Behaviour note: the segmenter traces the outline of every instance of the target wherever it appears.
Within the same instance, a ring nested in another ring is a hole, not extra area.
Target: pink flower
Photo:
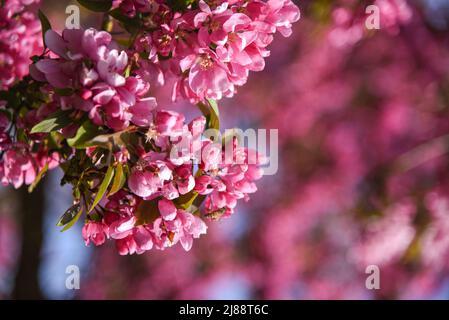
[[[266,17],[264,21],[274,26],[282,35],[286,37],[291,35],[291,28],[292,24],[300,19],[300,12],[297,6],[290,0],[269,0],[266,6],[263,11],[263,13]]]
[[[128,218],[134,214],[141,199],[134,195],[122,189],[113,195],[109,197],[107,202],[105,205],[107,212],[104,217],[105,223],[109,226],[121,218],[125,217]]]
[[[200,218],[185,211],[180,211],[177,218],[179,226],[176,226],[179,228],[178,234],[179,240],[185,251],[189,251],[192,246],[194,238],[199,238],[203,234],[207,234],[207,225]]]
[[[193,138],[198,138],[204,131],[206,127],[206,118],[202,116],[194,119],[189,123],[188,127],[191,133]]]
[[[45,39],[45,43],[47,46],[53,53],[66,60],[78,60],[82,58],[83,54],[82,39],[83,31],[78,29],[65,29],[62,34],[62,36],[51,29],[44,34]]]
[[[116,248],[120,255],[134,254],[137,250],[137,245],[132,235],[128,235],[127,237],[120,239],[116,240]]]
[[[174,169],[176,183],[179,193],[183,195],[188,193],[189,192],[194,189],[195,184],[195,180],[192,174],[191,164],[185,164]]]
[[[151,97],[144,98],[139,98],[133,106],[128,109],[131,114],[131,122],[138,126],[148,126],[152,123],[153,115],[152,111],[156,108],[157,104],[155,98]]]
[[[140,254],[144,253],[144,252],[152,249],[153,245],[153,236],[151,231],[150,231],[148,226],[142,226],[142,225],[134,228],[130,234],[123,238],[116,240],[116,247],[120,255],[126,255],[130,254],[130,255],[135,253]]]
[[[266,48],[273,40],[273,36],[277,31],[286,36],[291,35],[291,25],[300,18],[299,8],[290,0],[250,1],[229,1],[207,2],[200,0],[196,9],[190,8],[185,13],[174,12],[168,7],[161,6],[157,9],[152,9],[148,24],[158,26],[152,34],[140,36],[133,45],[136,52],[144,52],[149,57],[139,62],[141,69],[137,72],[147,79],[161,84],[171,77],[175,77],[171,98],[175,100],[181,96],[194,104],[206,98],[217,99],[233,96],[237,87],[246,83],[250,71],[260,71],[264,69],[265,63],[264,58],[269,56],[270,52]]]
[[[220,144],[214,143],[210,141],[205,141],[202,146],[201,155],[202,155],[201,159],[202,161],[200,167],[204,170],[206,171],[218,169],[219,166],[222,162],[223,157],[222,152],[222,147]]]
[[[171,221],[175,219],[177,215],[177,210],[174,204],[170,201],[165,199],[161,199],[158,203],[158,207],[161,215],[164,220],[167,221]]]
[[[62,36],[51,30],[47,31],[45,36],[48,48],[60,58],[45,58],[40,60],[30,68],[33,78],[39,81],[47,81],[53,88],[72,88],[74,93],[67,96],[61,96],[55,95],[55,99],[62,109],[77,109],[86,112],[95,125],[106,125],[115,130],[122,130],[132,123],[138,126],[148,126],[152,120],[152,113],[156,105],[156,99],[146,96],[150,85],[137,76],[131,76],[125,77],[124,71],[128,64],[128,56],[126,52],[117,50],[116,45],[111,39],[111,35],[107,32],[90,29],[85,30],[64,30]]]
[[[83,32],[82,37],[76,36],[75,41],[81,40],[81,42],[84,53],[94,61],[107,58],[106,53],[111,49],[117,49],[117,45],[112,41],[112,35],[105,31],[99,31],[93,28],[89,28]]]
[[[108,237],[108,230],[109,230],[108,226],[101,222],[89,221],[83,226],[82,233],[86,246],[89,245],[90,241],[91,241],[97,246],[101,245],[105,242],[107,237]]]
[[[116,220],[109,224],[109,236],[113,239],[122,239],[126,237],[130,234],[131,234],[135,224],[136,220],[135,216],[131,215],[129,216],[122,216],[117,218]]]
[[[105,104],[96,106],[99,108],[96,112],[105,112],[106,124],[110,127],[116,130],[122,130],[128,126],[130,122],[131,122],[139,126],[148,126],[152,119],[152,112],[156,106],[156,100],[151,97],[144,97],[148,89],[148,85],[139,78],[133,77],[127,78],[124,86],[115,88],[116,93],[108,102],[107,96],[109,95],[109,91],[104,99]],[[102,116],[92,113],[93,119],[96,119]]]
[[[128,58],[127,54],[123,51],[119,53],[116,49],[109,51],[109,53],[99,60],[97,66],[100,77],[109,84],[114,87],[124,86],[125,82],[125,78],[121,74],[126,66],[128,62]]]
[[[224,96],[228,96],[232,95],[234,89],[233,85],[228,76],[229,71],[225,64],[219,61],[217,54],[208,49],[200,49],[198,55],[189,55],[180,62],[182,71],[190,69],[189,76],[189,85],[193,92],[202,100],[206,98],[216,99],[220,99]]]
[[[12,184],[16,189],[25,184],[31,184],[35,180],[37,173],[37,169],[32,157],[30,156],[25,146],[17,145],[16,147],[8,150],[4,153],[2,161],[0,163],[0,177],[3,184],[4,185]]]
[[[30,57],[40,54],[43,49],[42,37],[40,33],[40,24],[37,18],[26,6],[39,1],[26,1],[8,0],[0,5],[0,90],[6,90],[18,80],[20,80],[29,73]]]
[[[133,236],[136,244],[137,250],[136,250],[138,254],[148,250],[151,250],[153,246],[153,235],[151,231],[148,226],[142,226],[142,225],[134,228]]]
[[[185,120],[184,115],[173,111],[169,111],[161,110],[156,113],[155,122],[156,130],[160,135],[165,136],[178,136],[183,133],[184,121]]]
[[[234,210],[237,204],[237,200],[242,199],[248,200],[248,195],[257,191],[257,188],[254,182],[262,177],[264,171],[259,167],[263,163],[265,159],[253,151],[237,146],[235,141],[232,150],[232,156],[229,160],[216,146],[210,150],[217,150],[217,155],[209,153],[203,151],[203,161],[200,167],[207,172],[212,172],[210,176],[205,175],[196,178],[195,189],[199,194],[208,195],[205,202],[206,213],[211,214],[219,213],[218,217],[230,215]],[[213,146],[213,144],[205,142],[206,146]]]
[[[179,241],[187,252],[191,249],[194,238],[199,238],[202,234],[206,234],[207,230],[206,224],[198,217],[180,209],[178,209],[168,200],[162,200],[158,202],[161,210],[161,218],[156,219],[153,226],[153,231],[156,238],[156,242],[161,250],[165,247],[174,245]]]
[[[202,47],[208,47],[212,43],[219,45],[223,45],[227,40],[227,32],[222,28],[223,24],[227,19],[231,13],[230,12],[226,12],[228,7],[228,3],[224,2],[218,6],[212,11],[210,7],[202,0],[199,0],[199,7],[201,11],[195,15],[194,22],[194,26],[199,29],[198,32],[198,41]]]
[[[162,196],[166,198],[167,199],[172,200],[179,197],[179,192],[177,188],[175,187],[174,183],[170,182],[168,183],[166,183],[162,188]]]
[[[172,172],[165,162],[160,160],[152,161],[147,161],[150,155],[146,155],[141,159],[139,160],[138,164],[131,169],[131,174],[128,180],[128,185],[131,191],[135,194],[141,197],[149,197],[158,192],[162,189],[164,182],[170,180],[172,176]]]

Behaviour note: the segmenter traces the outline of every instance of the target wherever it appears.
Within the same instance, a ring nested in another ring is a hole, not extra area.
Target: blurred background
[[[210,223],[208,233],[195,242],[190,252],[184,252],[180,246],[162,252],[153,250],[140,256],[118,256],[112,241],[99,248],[83,246],[80,223],[62,234],[55,225],[58,218],[71,203],[70,189],[60,186],[61,171],[55,169],[31,196],[24,190],[0,189],[0,298],[99,299],[445,299],[449,296],[449,0],[377,0],[367,1],[345,0],[294,1],[301,9],[302,19],[294,25],[292,37],[275,39],[264,71],[251,74],[248,82],[234,98],[222,100],[223,127],[279,129],[279,173],[260,180],[259,191],[230,218]],[[64,9],[73,1],[41,0],[41,9],[49,18],[54,29],[61,30],[67,16]],[[165,88],[152,87],[162,108],[181,108],[193,117],[198,113],[191,105],[171,105]],[[70,265],[79,266],[81,275],[80,290],[66,290],[66,268]],[[380,290],[369,290],[365,287],[366,269],[370,264],[380,267]],[[367,30],[365,7],[374,4],[380,9],[380,30]],[[101,17],[81,9],[81,24],[83,28],[101,25]]]

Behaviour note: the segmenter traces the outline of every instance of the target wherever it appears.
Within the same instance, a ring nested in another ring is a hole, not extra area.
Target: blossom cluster
[[[144,27],[153,31],[140,33],[134,44],[134,48],[140,55],[137,62],[140,67],[139,72],[142,76],[162,84],[170,81],[174,82],[172,96],[174,100],[179,97],[185,98],[195,103],[206,98],[218,100],[224,97],[232,97],[238,88],[247,82],[249,71],[262,71],[266,65],[264,59],[271,53],[267,48],[272,41],[276,31],[287,37],[291,34],[291,25],[300,18],[299,8],[290,0],[274,0],[264,1],[260,0],[240,1],[197,1],[183,12],[171,8],[166,1],[145,1],[123,0],[114,3],[126,15],[134,17],[138,14],[143,17]]]
[[[40,31],[40,24],[36,17],[28,8],[28,6],[38,3],[40,0],[9,0],[0,5],[0,90],[5,90],[17,80],[22,78],[27,75],[31,56],[42,53],[43,48],[42,37]]]
[[[17,116],[12,122],[11,115],[6,109],[0,109],[0,180],[3,185],[13,185],[16,189],[24,185],[31,185],[36,179],[41,171],[55,168],[59,165],[61,158],[59,153],[51,149],[44,143],[42,134],[30,134],[31,127],[43,119],[55,110],[55,106],[50,104],[48,105],[41,105],[39,109],[32,110],[21,116]],[[31,86],[28,90],[34,90]],[[27,139],[21,138],[27,135]]]
[[[95,245],[102,245],[107,238],[114,239],[120,254],[142,253],[154,247],[161,250],[180,242],[185,250],[190,250],[193,240],[206,232],[207,226],[200,217],[186,210],[192,206],[181,206],[183,197],[191,196],[192,201],[201,195],[206,197],[204,212],[206,216],[217,219],[232,213],[239,199],[248,199],[248,195],[256,191],[255,181],[262,177],[261,165],[264,158],[254,153],[254,158],[250,158],[252,151],[236,145],[235,139],[232,143],[232,161],[226,161],[226,153],[221,145],[214,145],[212,141],[201,137],[207,121],[204,117],[194,118],[188,125],[184,123],[184,117],[179,113],[161,110],[155,113],[154,121],[146,135],[146,141],[155,146],[157,151],[152,150],[147,152],[142,145],[135,162],[121,158],[121,161],[127,160],[130,170],[127,185],[105,201],[104,212],[90,218],[82,230],[86,245],[92,241]],[[194,174],[194,163],[198,165],[198,173]],[[193,213],[198,210],[194,206]]]
[[[214,218],[231,215],[239,199],[248,199],[248,194],[257,191],[254,181],[262,177],[262,157],[245,148],[237,146],[233,139],[231,161],[227,161],[222,145],[215,144],[202,136],[206,126],[206,119],[198,116],[187,125],[182,114],[173,111],[155,110],[155,98],[144,97],[149,85],[138,76],[128,75],[124,72],[128,65],[128,54],[124,51],[118,51],[108,32],[89,30],[65,30],[61,36],[50,29],[45,35],[45,42],[48,48],[57,57],[41,59],[32,66],[31,73],[34,79],[45,84],[44,89],[53,92],[53,100],[60,105],[62,110],[72,110],[86,114],[93,123],[118,133],[129,132],[136,140],[131,146],[119,143],[120,150],[114,153],[114,162],[129,169],[127,180],[120,190],[110,197],[106,197],[95,209],[95,214],[89,216],[82,232],[87,245],[92,241],[95,245],[103,244],[107,238],[114,239],[120,254],[142,253],[152,248],[163,249],[180,242],[186,250],[190,250],[193,240],[206,232],[206,224],[197,216],[182,208],[181,197],[205,197],[204,214]],[[101,153],[101,147],[92,146],[85,151],[93,160],[97,151]],[[158,209],[154,212],[148,211],[148,203],[158,203]],[[69,94],[60,94],[66,87],[71,89]],[[68,132],[71,124],[61,130]],[[129,125],[136,126],[133,132]],[[199,168],[194,173],[194,164]]]
[[[0,75],[7,77],[0,89],[0,176],[1,183],[18,188],[26,184],[31,192],[48,170],[60,166],[64,172],[61,184],[72,184],[74,203],[60,218],[58,225],[68,229],[84,214],[83,236],[86,244],[102,245],[108,238],[114,241],[120,254],[140,254],[153,248],[162,250],[179,242],[185,250],[190,250],[193,240],[206,232],[207,227],[202,217],[213,219],[230,216],[241,199],[246,201],[257,189],[255,182],[262,177],[264,157],[255,151],[239,145],[236,136],[217,141],[205,132],[219,129],[218,107],[214,101],[234,94],[236,86],[244,85],[250,72],[264,69],[264,58],[270,54],[267,48],[277,31],[288,37],[291,32],[291,24],[299,19],[299,10],[290,0],[205,2],[199,1],[172,3],[161,1],[114,1],[111,7],[104,9],[105,20],[114,18],[120,23],[123,31],[129,32],[128,47],[113,40],[113,28],[64,29],[60,34],[53,29],[43,13],[39,11],[45,47],[33,14],[22,13],[34,0],[14,0],[1,5],[0,14],[3,18],[0,45],[1,66],[10,69]],[[197,104],[203,115],[187,123],[184,114],[158,108],[155,97],[148,95],[152,78],[159,78],[159,84],[174,80],[174,97],[182,97]],[[86,7],[98,5],[91,1],[84,1]],[[13,30],[17,35],[8,38],[8,30]]]
[[[101,221],[90,221],[85,224],[82,231],[87,246],[91,242],[98,246],[104,243],[108,237],[115,240],[118,252],[122,255],[131,254],[135,253],[140,254],[154,247],[161,250],[180,242],[185,250],[191,250],[193,238],[199,238],[200,235],[206,233],[207,227],[204,221],[199,217],[181,209],[177,209],[171,201],[164,199],[158,200],[158,209],[160,212],[160,216],[150,223],[136,225],[137,220],[136,215],[138,206],[142,203],[142,199],[132,194],[122,191],[109,198],[105,206],[106,211]]]
[[[30,57],[42,53],[43,47],[40,23],[34,13],[30,10],[30,6],[37,4],[40,0],[11,0],[3,3],[0,7],[0,90],[8,90],[29,73]],[[47,154],[47,149],[39,143],[39,137],[33,137],[31,143],[27,143],[13,139],[11,132],[25,130],[29,124],[33,125],[43,118],[48,110],[41,110],[41,114],[37,116],[36,109],[21,118],[12,119],[11,115],[5,110],[7,102],[0,96],[0,152],[2,156],[0,160],[0,180],[3,185],[12,184],[16,189],[23,184],[30,184],[35,180],[38,173],[46,166],[53,168],[58,165],[58,154]]]
[[[0,181],[5,186],[10,184],[16,188],[20,188],[23,184],[30,185],[35,181],[38,175],[44,168],[49,169],[53,169],[57,167],[60,159],[59,154],[55,152],[50,154],[48,154],[46,150],[42,148],[37,152],[32,151],[29,145],[23,143],[5,144],[2,142],[0,148],[2,155],[2,159],[0,162]]]
[[[55,97],[63,110],[75,109],[86,112],[95,125],[105,125],[115,130],[125,129],[131,123],[146,126],[151,118],[151,111],[157,106],[154,98],[145,96],[149,88],[148,84],[137,77],[130,76],[125,78],[123,74],[128,64],[128,56],[126,52],[119,49],[109,33],[91,28],[86,30],[78,29],[65,29],[61,36],[52,30],[48,30],[45,35],[45,42],[49,50],[54,54],[54,58],[50,57],[40,60],[31,67],[31,74],[34,79],[48,83],[52,88],[61,90],[68,89],[67,93]]]
[[[206,225],[198,215],[199,210],[193,204],[195,199],[204,201],[203,214],[215,219],[233,214],[238,199],[248,200],[248,195],[256,191],[255,181],[261,178],[263,173],[260,167],[264,159],[254,151],[238,146],[235,139],[230,141],[231,155],[223,151],[224,146],[202,136],[206,128],[206,118],[202,116],[194,119],[187,125],[183,115],[174,111],[156,110],[156,99],[145,96],[150,85],[138,75],[126,71],[129,66],[128,52],[119,50],[109,33],[92,29],[85,30],[64,30],[62,36],[50,29],[45,34],[45,42],[50,54],[31,65],[30,72],[34,80],[41,85],[41,91],[49,93],[50,103],[41,105],[38,109],[39,118],[28,121],[32,126],[56,109],[65,112],[74,120],[87,118],[100,128],[105,128],[107,134],[129,134],[133,142],[128,144],[121,141],[114,145],[113,162],[107,165],[127,167],[126,181],[111,196],[105,196],[88,216],[83,231],[86,244],[102,245],[107,239],[114,239],[120,254],[142,253],[154,247],[161,250],[180,242],[186,251],[191,249],[193,239],[206,232]],[[23,182],[31,184],[42,167],[30,166],[30,158],[19,158],[5,153],[4,183],[11,182],[18,188]],[[77,155],[84,154],[91,158],[93,168],[97,167],[100,175],[103,157],[97,155],[109,152],[94,144],[83,151],[72,151],[65,161],[79,161]],[[67,138],[73,138],[82,126],[71,121],[58,130]],[[87,209],[92,203],[84,197],[81,202]],[[153,204],[157,204],[157,210],[149,210]],[[57,165],[57,161],[49,166]],[[8,168],[13,165],[15,170]]]

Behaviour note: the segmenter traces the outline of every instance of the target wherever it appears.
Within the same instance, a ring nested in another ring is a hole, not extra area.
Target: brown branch
[[[22,239],[21,250],[12,298],[15,299],[41,299],[43,298],[38,279],[42,241],[43,235],[42,229],[44,209],[44,180],[36,188],[33,193],[28,193],[26,185],[18,191],[18,197],[19,201],[18,208],[19,220],[21,223],[21,233]]]

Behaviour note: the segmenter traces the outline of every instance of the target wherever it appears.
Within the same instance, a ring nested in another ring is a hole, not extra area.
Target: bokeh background
[[[54,224],[71,202],[70,190],[58,184],[62,174],[57,169],[47,176],[44,183],[31,196],[24,190],[0,189],[0,298],[102,299],[449,299],[449,0],[377,0],[367,1],[345,0],[294,1],[301,9],[302,18],[293,28],[292,37],[275,39],[264,71],[252,74],[247,85],[233,98],[222,101],[223,127],[279,129],[279,173],[261,179],[258,192],[230,218],[209,224],[208,234],[195,242],[191,252],[184,252],[180,246],[162,252],[151,251],[139,256],[118,256],[112,242],[99,248],[85,247],[81,235],[81,224],[62,234]],[[41,8],[57,30],[63,28],[66,17],[65,9],[72,1],[41,0]],[[185,104],[171,105],[165,88],[152,87],[162,108],[181,108],[193,117],[198,111]],[[65,285],[67,265],[78,265],[81,272],[81,290],[67,290]],[[373,264],[380,267],[380,290],[369,290],[365,287],[366,267]],[[380,30],[367,30],[365,8],[372,3],[380,8]],[[99,26],[102,17],[81,9],[82,27]]]

